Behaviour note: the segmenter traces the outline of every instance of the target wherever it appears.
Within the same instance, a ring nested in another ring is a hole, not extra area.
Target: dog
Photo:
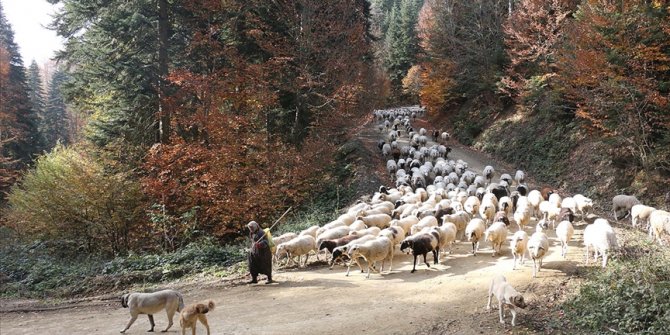
[[[196,335],[196,326],[198,319],[206,327],[207,331],[207,335],[210,335],[210,330],[207,318],[205,314],[214,309],[216,304],[211,300],[207,300],[200,303],[194,304],[188,306],[181,312],[180,317],[180,324],[182,331],[182,335],[186,334],[186,328],[192,328],[192,335]]]
[[[148,293],[128,293],[123,295],[121,299],[121,303],[124,308],[129,308],[131,316],[131,318],[125,328],[120,332],[123,333],[135,322],[139,314],[147,314],[151,325],[149,332],[153,332],[155,325],[152,315],[164,309],[167,313],[169,323],[166,329],[161,332],[166,332],[173,324],[173,317],[176,311],[181,311],[184,307],[183,296],[178,292],[171,290],[163,290],[158,292]]]
[[[495,295],[499,304],[499,311],[500,323],[504,325],[503,314],[504,306],[507,305],[512,315],[512,326],[515,326],[516,312],[516,307],[523,309],[527,306],[522,295],[518,292],[507,282],[505,276],[499,275],[492,279],[489,290],[487,310],[491,310],[491,297]]]

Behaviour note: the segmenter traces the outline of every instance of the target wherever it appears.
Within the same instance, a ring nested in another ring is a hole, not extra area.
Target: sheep
[[[636,204],[631,209],[631,214],[632,226],[635,227],[639,224],[640,220],[647,222],[651,213],[656,210],[654,207],[646,206],[642,204]]]
[[[303,266],[306,266],[309,256],[309,251],[316,251],[316,241],[313,236],[309,235],[300,235],[293,239],[278,245],[275,255],[278,260],[285,255],[291,262],[295,262],[294,261],[293,257],[298,256],[298,266],[301,267],[301,261],[302,255],[306,255],[305,261]]]
[[[323,231],[321,234],[317,234],[316,243],[317,247],[318,246],[320,245],[322,241],[335,239],[343,237],[347,235],[351,232],[349,227],[347,226],[340,226],[334,228]]]
[[[471,220],[468,224],[466,228],[465,233],[468,239],[468,241],[472,243],[473,255],[476,256],[476,252],[479,246],[479,242],[484,235],[485,230],[486,226],[483,220],[476,218]]]
[[[361,230],[368,228],[363,221],[359,220],[355,220],[349,227],[352,232],[353,232]]]
[[[382,156],[384,157],[388,157],[390,155],[391,151],[391,147],[389,143],[384,143],[382,149]]]
[[[530,215],[533,217],[538,218],[537,214],[539,210],[539,206],[543,199],[543,197],[540,191],[536,190],[531,190],[533,191],[530,191],[527,197],[528,197],[528,201],[531,207],[531,211]]]
[[[328,252],[332,254],[332,253],[336,247],[342,246],[347,244],[350,242],[359,238],[359,236],[353,235],[347,235],[340,238],[335,239],[323,240],[318,245],[318,250],[322,250],[324,249],[328,250]]]
[[[530,222],[531,214],[530,216],[531,206],[529,205],[525,206],[516,207],[518,208],[515,212],[513,217],[515,222],[516,222],[520,229],[522,229]]]
[[[430,268],[430,264],[426,261],[426,256],[428,252],[432,252],[434,257],[434,264],[438,264],[438,257],[437,250],[439,243],[439,237],[437,232],[433,232],[429,233],[421,233],[416,235],[412,235],[403,240],[400,249],[403,251],[411,247],[414,258],[414,264],[411,273],[416,272],[416,263],[418,255],[423,255],[424,263]]]
[[[492,257],[496,257],[496,253],[500,256],[502,245],[506,240],[508,230],[506,226],[503,222],[494,222],[485,232],[485,240],[490,241],[492,245],[493,251]]]
[[[389,226],[392,217],[387,214],[372,214],[374,215],[364,216],[360,216],[356,219],[363,221],[368,227],[378,227],[381,229],[385,228]]]
[[[556,193],[554,193],[550,195],[548,201],[550,203],[556,207],[561,207],[561,203],[563,199],[562,199],[560,195]]]
[[[527,247],[529,252],[529,256],[533,259],[533,273],[532,277],[535,278],[537,272],[541,271],[542,261],[548,250],[549,246],[549,241],[547,235],[541,232],[535,232],[528,241]]]
[[[616,195],[612,200],[613,207],[612,208],[614,219],[618,221],[619,219],[616,213],[623,208],[625,211],[624,215],[621,219],[625,218],[634,205],[641,204],[639,200],[635,196],[623,195]]]
[[[475,196],[469,196],[463,204],[464,210],[470,214],[470,215],[474,215],[478,213],[480,204],[481,204],[479,199]]]
[[[503,181],[507,182],[508,185],[512,183],[513,178],[509,174],[505,173],[503,175],[502,173],[499,179],[501,180],[499,181]]]
[[[485,166],[483,170],[483,174],[486,179],[487,179],[488,183],[489,184],[490,184],[493,177],[495,171],[493,167],[491,166]]]
[[[561,210],[561,209],[554,204],[548,201],[542,201],[539,206],[539,209],[543,216],[544,220],[548,221],[552,223],[552,226],[555,226],[555,222]]]
[[[390,261],[389,272],[392,271],[393,251],[393,243],[387,236],[378,236],[376,239],[368,241],[364,243],[351,245],[348,252],[350,258],[360,257],[364,258],[367,263],[367,274],[366,278],[370,278],[370,270],[375,262],[382,261],[382,264],[379,272],[381,273],[384,269],[384,265],[387,259]],[[348,276],[349,271],[348,269],[347,274]]]
[[[410,228],[410,234],[414,234],[420,231],[424,228],[427,227],[431,227],[438,226],[438,222],[436,218],[432,216],[427,216],[423,218],[416,224],[414,225]]]
[[[347,225],[343,222],[338,220],[334,220],[334,221],[328,223],[318,229],[316,233],[317,239],[320,234],[321,234],[326,231],[332,229],[339,227],[346,227]]]
[[[363,210],[369,206],[366,203],[362,202],[360,203],[359,203],[350,207],[347,211],[348,214],[353,214],[351,215],[357,216],[360,211]]]
[[[356,219],[356,215],[354,215],[350,213],[345,213],[341,215],[335,220],[343,222],[347,225],[349,226],[354,223]]]
[[[314,225],[304,230],[299,233],[300,236],[307,235],[311,236],[315,238],[316,238],[317,233],[316,235],[318,229],[321,228],[317,225]]]
[[[573,226],[570,221],[565,220],[560,222],[556,228],[556,234],[560,242],[562,247],[561,252],[561,256],[567,259],[568,243],[574,234],[574,230]]]
[[[574,215],[573,211],[569,208],[561,208],[559,213],[555,221],[561,222],[566,220],[570,222],[574,222]]]
[[[450,215],[443,215],[442,220],[443,225],[448,222],[454,223],[457,228],[457,235],[461,241],[463,238],[465,230],[467,225],[470,221],[471,217],[466,211],[460,211]]]
[[[390,226],[398,226],[402,228],[405,231],[406,235],[411,231],[411,227],[419,222],[419,220],[416,216],[412,215],[406,217],[399,220],[393,220],[390,224]]]
[[[512,236],[510,244],[510,248],[513,256],[513,270],[516,269],[517,258],[520,258],[520,263],[523,264],[529,238],[527,233],[523,230],[519,230]]]
[[[486,201],[481,204],[481,205],[479,209],[479,213],[481,218],[484,219],[487,224],[491,222],[493,222],[493,220],[496,214],[496,206],[490,201]]]
[[[575,213],[579,212],[583,220],[584,216],[584,215],[588,214],[588,211],[593,208],[593,203],[592,199],[586,197],[580,194],[577,194],[573,196],[573,200],[575,201],[577,211],[573,213]]]
[[[508,226],[510,225],[510,222],[505,212],[503,211],[497,211],[495,215],[493,221],[494,222],[501,222]]]
[[[405,231],[399,226],[392,226],[387,228],[386,228],[379,233],[380,236],[385,236],[389,238],[393,243],[394,245],[399,244],[403,241],[406,236]]]
[[[554,189],[550,187],[543,187],[540,191],[540,193],[542,197],[543,200],[549,200],[550,195],[558,192]]]
[[[500,211],[504,211],[506,216],[510,216],[512,214],[513,208],[513,203],[511,198],[509,197],[502,197],[498,202],[498,210]]]
[[[516,181],[517,185],[520,185],[524,183],[526,178],[525,173],[521,170],[517,170],[515,174],[514,180]]]
[[[664,234],[669,232],[670,226],[670,212],[662,210],[654,210],[649,216],[649,234],[653,241],[657,239],[660,245],[664,245],[662,237]]]
[[[448,222],[443,225],[436,227],[432,227],[430,231],[435,231],[439,233],[438,242],[438,262],[439,260],[439,252],[443,250],[445,253],[448,245],[449,247],[449,254],[451,254],[454,242],[455,242],[457,230],[456,226],[452,223]]]
[[[331,263],[329,269],[332,269],[336,261],[342,261],[346,257],[348,257],[348,251],[350,246],[354,244],[361,244],[376,238],[376,236],[370,235],[365,235],[359,237],[343,246],[340,246],[333,249]],[[351,262],[356,262],[362,272],[364,271],[362,267],[358,261],[358,258],[356,258],[351,260]]]
[[[365,229],[354,231],[349,232],[349,235],[352,235],[360,237],[362,236],[369,235],[375,236],[379,235],[379,234],[381,230],[379,227],[370,227]]]
[[[618,248],[618,244],[615,232],[614,231],[607,220],[599,218],[594,221],[594,223],[587,226],[584,230],[583,235],[586,257],[586,265],[589,265],[590,248],[593,248],[594,254],[594,261],[597,261],[598,254],[602,255],[602,268],[606,267],[608,256],[608,251],[615,248]]]
[[[289,232],[276,237],[273,237],[272,240],[275,246],[271,248],[271,253],[273,254],[273,258],[272,256],[274,262],[277,263],[278,259],[277,259],[275,254],[276,252],[276,246],[277,246],[282,243],[289,241],[297,237],[299,235],[295,234],[297,233]]]

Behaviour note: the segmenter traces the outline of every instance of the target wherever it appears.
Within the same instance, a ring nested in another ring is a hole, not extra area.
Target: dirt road
[[[484,242],[477,256],[471,255],[471,245],[466,242],[458,242],[452,254],[441,258],[440,264],[427,268],[425,264],[417,264],[418,271],[412,274],[412,257],[396,251],[392,271],[379,274],[373,273],[369,279],[353,268],[350,277],[345,276],[346,268],[336,267],[331,271],[322,263],[313,263],[305,269],[278,269],[275,278],[279,284],[242,285],[244,278],[235,278],[179,287],[188,303],[211,298],[219,305],[208,316],[213,334],[403,334],[500,334],[510,332],[509,317],[507,325],[498,324],[497,310],[485,311],[489,281],[494,275],[503,274],[524,296],[531,306],[518,316],[514,332],[533,333],[529,328],[533,307],[547,302],[557,287],[582,264],[583,250],[580,242],[584,223],[577,225],[567,260],[560,257],[560,246],[552,230],[548,232],[551,242],[551,248],[544,262],[545,266],[536,278],[531,278],[532,260],[513,271],[509,244],[503,247],[503,256],[492,258],[490,245]],[[109,300],[75,304],[69,308],[50,311],[16,313],[12,312],[0,312],[0,335],[34,334],[118,334],[129,319],[128,309],[122,309],[118,300]],[[467,150],[455,148],[454,154],[469,162],[472,168],[481,171],[485,157],[470,157]],[[128,334],[145,334],[150,325],[146,317],[142,317],[129,329]],[[166,315],[160,313],[155,316],[158,331],[167,325]],[[181,333],[177,318],[169,333]],[[375,136],[373,132],[367,132],[361,136],[370,141]],[[525,230],[530,234],[534,231],[535,220]],[[198,334],[206,334],[199,324]]]

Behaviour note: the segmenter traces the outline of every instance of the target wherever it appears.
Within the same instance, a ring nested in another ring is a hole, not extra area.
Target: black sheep
[[[411,248],[414,256],[414,263],[412,273],[416,272],[416,265],[418,255],[423,255],[424,262],[430,269],[430,265],[426,259],[428,252],[432,252],[434,257],[434,264],[438,264],[438,248],[438,237],[436,231],[430,234],[424,233],[417,236],[413,236],[404,240],[401,244],[400,250],[403,251],[408,248]]]

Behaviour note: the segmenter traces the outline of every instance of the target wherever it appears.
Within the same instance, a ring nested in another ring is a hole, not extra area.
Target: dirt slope
[[[567,260],[560,257],[560,246],[553,232],[548,232],[551,242],[551,248],[544,262],[545,266],[535,279],[531,278],[532,260],[513,271],[508,244],[503,247],[503,256],[492,258],[489,244],[484,242],[477,256],[470,254],[471,246],[468,242],[458,242],[451,255],[443,257],[439,265],[432,265],[432,257],[428,257],[431,267],[419,263],[417,272],[412,275],[412,257],[396,251],[392,272],[372,273],[369,280],[355,268],[347,278],[343,266],[330,270],[321,262],[313,263],[305,269],[278,269],[275,278],[279,283],[271,285],[243,285],[244,278],[230,278],[184,286],[175,284],[183,293],[187,304],[204,299],[213,299],[219,306],[208,315],[213,334],[340,334],[353,332],[360,334],[498,334],[510,332],[509,322],[511,317],[507,316],[508,325],[499,325],[496,309],[488,313],[485,309],[489,281],[495,274],[503,274],[526,298],[531,305],[517,317],[517,326],[512,332],[534,333],[532,325],[534,308],[551,302],[557,287],[563,286],[570,276],[582,265],[583,249],[580,241],[584,223],[577,225]],[[0,334],[118,334],[129,318],[128,310],[122,308],[117,300],[94,300],[81,303],[64,303],[65,309],[29,312],[12,312],[20,307],[16,302],[4,301],[0,307]],[[473,155],[466,149],[454,148],[453,156],[468,161],[473,169],[480,171],[488,162],[486,157]],[[374,153],[377,133],[372,126],[361,132],[361,139],[371,152],[370,160],[383,161]],[[149,327],[148,318],[142,317],[126,333],[143,335]],[[162,330],[167,323],[165,315],[160,313],[155,316],[158,330]],[[180,333],[178,322],[175,317],[175,324],[169,333]],[[530,235],[535,228],[533,220],[526,230]],[[384,174],[384,167],[375,169],[375,173]],[[558,315],[547,315],[547,323]],[[200,324],[198,334],[206,334]]]

